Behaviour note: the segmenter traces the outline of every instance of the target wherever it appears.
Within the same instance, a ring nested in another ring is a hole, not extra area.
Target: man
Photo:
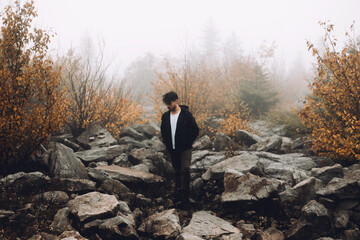
[[[161,132],[164,143],[170,155],[172,165],[175,172],[175,202],[187,203],[189,202],[190,176],[190,167],[192,152],[192,145],[199,133],[199,128],[193,116],[189,111],[187,106],[179,105],[178,96],[175,92],[171,91],[163,95],[163,101],[166,105],[169,111],[165,112],[162,117],[161,126]]]

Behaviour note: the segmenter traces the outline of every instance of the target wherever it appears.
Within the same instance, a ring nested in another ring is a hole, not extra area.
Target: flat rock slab
[[[240,233],[239,229],[233,226],[228,222],[205,211],[199,211],[194,213],[190,222],[188,226],[186,226],[183,230],[184,233],[189,233],[203,238],[210,239],[215,239],[223,235],[227,235],[236,233]]]
[[[81,160],[87,164],[91,162],[95,162],[108,161],[113,159],[119,156],[126,151],[126,147],[122,145],[115,145],[113,146],[107,147],[103,147],[89,150],[76,152],[76,156],[81,159]]]
[[[68,206],[72,214],[78,217],[81,222],[88,221],[96,219],[114,216],[116,212],[120,206],[118,201],[115,196],[101,193],[97,192],[91,192],[86,194],[79,196],[72,200],[68,202]]]
[[[216,164],[210,167],[202,176],[203,180],[218,179],[222,179],[224,176],[225,171],[229,169],[235,170],[244,173],[250,172],[254,173],[258,173],[262,171],[262,165],[259,161],[259,157],[253,154],[246,152],[245,152],[241,154],[230,158]]]
[[[111,165],[107,166],[101,166],[94,168],[96,169],[105,171],[109,176],[111,178],[117,179],[123,182],[134,183],[159,183],[164,181],[162,177],[155,175],[145,171],[134,169],[126,168],[115,165]]]
[[[181,230],[181,227],[179,217],[177,211],[174,209],[170,209],[165,211],[152,215],[145,219],[138,229],[139,231],[149,233],[155,238],[160,237],[164,237],[165,239],[174,238],[178,236]]]
[[[272,193],[276,192],[280,192],[282,189],[282,183],[280,180],[274,179],[261,178],[261,177],[248,173],[244,175],[241,173],[232,170],[225,173],[224,184],[225,190],[221,197],[221,202],[228,202],[247,201],[265,199],[270,197]]]

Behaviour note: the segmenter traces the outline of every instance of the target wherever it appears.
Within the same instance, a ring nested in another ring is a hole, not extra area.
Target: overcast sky
[[[47,29],[51,29],[58,34],[52,41],[51,47],[64,52],[71,46],[78,47],[86,36],[96,39],[104,39],[107,51],[117,55],[122,64],[122,69],[137,57],[142,56],[147,52],[151,52],[158,56],[171,52],[175,53],[184,43],[186,39],[192,45],[199,45],[203,28],[211,17],[223,41],[233,32],[236,32],[245,53],[254,53],[264,39],[269,42],[275,41],[277,46],[277,56],[287,62],[294,61],[295,56],[301,56],[306,64],[310,64],[311,54],[307,52],[306,39],[315,43],[324,35],[318,21],[330,20],[334,25],[340,39],[355,19],[356,29],[360,29],[360,1],[355,0],[223,0],[64,0],[35,0],[35,5],[39,15],[35,25]],[[0,0],[1,7],[13,1],[5,0]]]

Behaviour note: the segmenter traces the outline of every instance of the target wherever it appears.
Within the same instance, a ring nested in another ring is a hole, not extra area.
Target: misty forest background
[[[300,58],[285,69],[284,63],[275,57],[276,43],[263,42],[255,54],[245,54],[241,46],[241,36],[230,35],[225,42],[220,42],[216,26],[210,19],[203,29],[202,36],[197,45],[190,45],[185,41],[177,56],[168,54],[164,57],[156,57],[151,52],[139,57],[129,65],[121,76],[113,73],[113,61],[106,60],[107,47],[105,42],[84,41],[82,47],[69,49],[64,56],[47,49],[54,33],[34,27],[31,22],[37,16],[33,1],[24,1],[13,6],[8,6],[1,10],[0,59],[0,164],[4,174],[12,169],[18,169],[35,154],[42,151],[50,135],[67,129],[76,137],[93,124],[99,124],[107,129],[115,138],[119,138],[123,127],[150,121],[159,123],[161,114],[166,110],[162,102],[162,94],[173,89],[178,93],[181,104],[188,105],[198,122],[203,134],[212,135],[219,130],[232,138],[238,129],[250,130],[249,122],[261,119],[274,124],[284,124],[288,136],[294,138],[301,137],[310,141],[310,147],[316,153],[326,155],[336,159],[360,160],[360,109],[360,68],[359,37],[354,34],[353,24],[346,35],[346,42],[338,43],[334,34],[334,25],[328,22],[320,22],[319,29],[324,35],[320,48],[316,47],[310,42],[304,42],[304,46],[315,55],[313,69],[306,69]],[[208,123],[211,118],[221,119],[220,125],[214,128]]]

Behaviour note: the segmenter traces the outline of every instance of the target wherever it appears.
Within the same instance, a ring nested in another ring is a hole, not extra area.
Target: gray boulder
[[[177,239],[178,240],[203,240],[203,238],[202,238],[190,233],[183,233],[179,235]]]
[[[295,167],[296,168],[301,169],[306,171],[310,171],[312,168],[316,167],[316,164],[312,158],[304,156],[303,154],[299,153],[289,153],[291,154],[286,154],[280,155],[279,161],[280,163]]]
[[[254,154],[260,157],[260,161],[264,167],[264,172],[266,176],[282,180],[286,182],[289,187],[293,186],[309,177],[309,171],[316,166],[315,162],[311,158],[307,157],[300,153],[295,153],[279,155],[277,154],[265,152],[254,152]]]
[[[133,183],[161,183],[163,182],[163,178],[159,176],[144,171],[133,169],[125,168],[118,166],[114,165],[110,165],[108,166],[101,166],[94,168],[96,169],[105,171],[109,176],[111,178],[116,179],[122,182]]]
[[[263,166],[259,161],[259,157],[251,153],[247,152],[243,152],[242,154],[229,158],[214,165],[207,169],[207,170],[202,176],[203,180],[217,179],[221,179],[224,177],[224,173],[228,170],[232,169],[233,170],[244,173],[250,172],[259,175],[263,172]]]
[[[324,186],[322,182],[319,180],[313,177],[311,177],[295,185],[294,187],[287,189],[279,194],[282,204],[288,208],[292,208],[294,206],[302,206],[312,199],[315,199],[316,195],[316,191],[320,189]]]
[[[340,229],[344,229],[348,226],[351,214],[351,211],[348,210],[336,209],[334,212],[335,223],[334,224],[336,228]]]
[[[135,227],[135,222],[134,217],[126,203],[122,201],[119,201],[119,209],[114,217],[106,218],[103,219],[99,218],[95,220],[84,224],[82,229],[86,232],[93,232],[97,233],[103,239],[139,239]]]
[[[342,178],[344,175],[342,167],[340,164],[336,164],[332,166],[328,166],[320,168],[313,168],[311,171],[311,175],[321,180],[324,184],[328,184],[333,177]]]
[[[80,221],[80,222],[89,221],[101,218],[110,217],[115,215],[120,206],[118,200],[112,195],[104,194],[97,192],[91,192],[86,194],[78,196],[72,200],[68,202],[68,206],[72,214],[76,216]]]
[[[107,161],[108,162],[119,156],[127,150],[125,146],[119,145],[112,145],[114,146],[104,147],[89,150],[76,152],[76,156],[79,158],[88,165],[88,164],[92,162],[96,162]]]
[[[325,206],[315,200],[310,200],[301,210],[302,212],[302,216],[306,218],[308,221],[316,225],[319,225],[328,226],[330,222],[331,218],[330,212],[329,212]]]
[[[284,125],[275,126],[271,126],[268,122],[261,120],[257,120],[259,121],[254,121],[250,122],[250,129],[257,134],[262,137],[268,137],[276,135],[283,136],[285,132],[284,129]]]
[[[142,141],[146,139],[147,139],[144,134],[140,133],[131,127],[123,127],[122,129],[121,127],[120,136],[123,137],[130,137],[136,140],[137,141]]]
[[[118,157],[117,157],[114,159],[112,164],[124,167],[130,167],[132,165],[129,160],[128,157],[129,156],[125,153],[120,154]]]
[[[219,153],[213,152],[208,151],[210,150],[194,150],[193,152],[192,150],[192,155],[191,164],[193,164],[199,161],[200,161],[205,157],[209,155],[214,155]]]
[[[211,149],[213,146],[211,139],[210,140],[209,136],[205,135],[195,141],[193,144],[193,148],[194,150],[198,150]]]
[[[155,136],[150,139],[143,141],[143,143],[149,146],[157,152],[164,152],[166,151],[166,147],[164,143],[158,138],[160,137]]]
[[[317,191],[317,195],[324,197],[339,199],[359,199],[360,197],[360,170],[356,170],[349,173],[342,178],[333,178],[326,186],[326,187]]]
[[[80,145],[77,144],[67,139],[64,139],[64,141],[62,143],[66,146],[70,148],[75,152],[79,150],[81,148]]]
[[[81,134],[77,139],[80,143],[86,144],[90,145],[91,148],[98,148],[98,147],[115,145],[118,143],[117,142],[109,132],[104,128],[98,125],[95,125],[90,127]]]
[[[34,196],[33,200],[39,202],[47,204],[63,204],[67,202],[69,198],[69,197],[66,192],[60,191],[48,191]]]
[[[285,232],[286,239],[315,239],[321,236],[325,235],[331,230],[330,225],[330,214],[328,210],[321,204],[314,200],[309,201],[302,209],[302,216],[292,224],[292,226],[288,229]]]
[[[69,219],[70,209],[71,208],[66,207],[59,210],[54,217],[54,219],[51,224],[50,227],[50,229],[54,232],[58,234],[60,234],[65,231],[75,230],[72,227]]]
[[[153,138],[155,136],[159,136],[160,134],[160,127],[153,122],[152,121],[148,121],[148,122],[143,124],[130,126],[138,132],[144,135],[149,139]]]
[[[150,148],[138,148],[131,150],[131,151],[128,157],[130,162],[134,165],[142,163],[145,159],[155,160],[160,159],[164,156],[163,155],[162,153],[159,153],[154,150]]]
[[[136,148],[131,151],[129,155],[129,161],[136,166],[130,167],[133,169],[137,169],[142,170],[156,174],[162,176],[169,176],[173,173],[173,169],[171,163],[167,161],[163,158],[164,154],[162,153],[157,152],[153,149],[149,148]]]
[[[90,180],[86,179],[81,179],[61,178],[54,178],[51,180],[53,188],[60,190],[60,191],[71,192],[75,192],[82,193],[87,192],[94,191],[96,186],[96,183]]]
[[[282,138],[279,136],[272,136],[266,138],[261,141],[257,142],[257,143],[250,146],[248,150],[251,151],[257,151],[276,152],[280,152],[282,144]]]
[[[229,202],[248,201],[256,201],[261,199],[265,199],[271,197],[275,193],[281,192],[283,188],[282,182],[278,180],[274,179],[261,178],[248,172],[244,175],[243,173],[232,170],[226,170],[224,178],[224,186],[225,190],[220,198],[223,203]]]
[[[105,194],[117,195],[119,199],[125,200],[129,200],[130,198],[133,194],[126,186],[119,181],[114,179],[108,179],[104,181],[97,190],[100,192],[107,193]]]
[[[120,137],[122,138],[118,139],[118,144],[123,145],[126,147],[127,151],[130,151],[135,148],[150,148],[150,146],[143,141],[144,142],[138,141],[130,137],[126,136],[124,137]]]
[[[172,175],[174,171],[171,163],[164,158],[162,157],[158,157],[160,158],[155,158],[151,160],[144,160],[144,163],[148,165],[149,169],[150,172],[154,174],[162,176],[167,178]],[[146,163],[148,162],[151,162],[151,164]],[[153,168],[150,167],[152,166]]]
[[[288,187],[291,187],[300,182],[308,178],[308,173],[305,171],[301,169],[296,168],[289,165],[285,165],[282,163],[277,162],[273,162],[269,164],[264,164],[264,172],[266,176],[284,181]],[[260,160],[260,162],[262,162],[263,163],[264,162]]]
[[[104,237],[108,238],[109,239],[138,239],[138,235],[135,228],[135,224],[130,222],[125,218],[122,216],[115,216],[115,217],[103,220],[97,227]]]
[[[171,209],[164,211],[150,216],[144,220],[138,229],[138,231],[150,234],[155,238],[169,239],[173,239],[175,238],[180,234],[181,228],[179,217],[177,211],[174,209]]]
[[[54,177],[68,178],[72,178],[87,179],[87,173],[84,165],[76,156],[73,150],[60,143],[55,143],[55,144],[50,157],[49,164],[50,175]]]
[[[217,217],[210,213],[205,211],[199,211],[193,213],[192,218],[190,222],[187,226],[183,228],[183,233],[187,233],[192,234],[199,237],[207,239],[216,239],[222,236],[227,235],[233,234],[240,233],[239,229],[233,226],[228,222],[218,217]]]
[[[21,193],[25,191],[29,191],[29,189],[36,189],[40,188],[43,189],[49,187],[50,183],[50,178],[42,173],[40,172],[29,172],[31,173],[17,172],[19,173],[12,174],[0,179],[0,189],[6,189],[6,191],[12,192]]]
[[[148,172],[150,172],[149,167],[150,166],[144,163],[141,163],[130,167],[130,169],[134,169],[143,171]]]
[[[235,139],[237,143],[243,144],[247,146],[250,146],[259,142],[262,141],[262,138],[259,136],[255,134],[253,134],[245,130],[237,130],[235,133]]]
[[[94,181],[100,184],[107,179],[110,179],[109,175],[105,172],[105,171],[93,168],[88,167],[87,169],[89,178]]]
[[[231,138],[220,132],[218,132],[215,137],[213,144],[215,150],[217,151],[234,150],[238,147],[237,146],[236,144]]]
[[[197,161],[190,166],[190,169],[194,172],[199,172],[203,173],[204,172],[209,168],[214,165],[223,161],[227,158],[226,157],[223,153],[212,153],[214,154],[209,154],[202,159],[198,161]]]
[[[280,148],[280,152],[283,153],[288,153],[293,151],[293,147],[294,143],[292,139],[287,137],[282,137],[282,143]]]

